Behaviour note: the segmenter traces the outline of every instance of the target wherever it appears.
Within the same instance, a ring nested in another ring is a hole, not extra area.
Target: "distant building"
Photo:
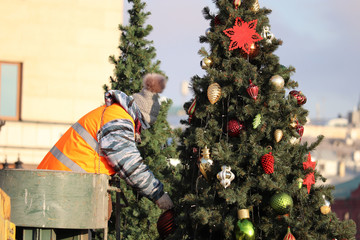
[[[114,66],[109,63],[109,56],[118,54],[118,47],[120,35],[118,28],[123,18],[123,0],[108,0],[100,1],[96,0],[78,1],[67,0],[59,1],[40,1],[0,0],[1,4],[0,13],[0,43],[1,47],[0,62],[0,120],[5,120],[6,124],[0,128],[0,164],[6,159],[9,165],[13,164],[20,158],[25,167],[29,165],[37,165],[57,140],[67,129],[70,125],[87,112],[103,103],[103,91],[102,87],[113,73]]]
[[[353,127],[358,127],[359,129],[360,125],[360,100],[357,107],[354,107],[353,111],[349,113],[349,121]]]
[[[324,139],[321,143],[312,153],[312,159],[317,162],[316,170],[328,180],[324,184],[331,184],[335,186],[334,196],[335,200],[331,207],[333,212],[341,219],[351,219],[356,222],[358,231],[355,239],[360,239],[360,104],[349,115],[348,119],[339,117],[326,122],[326,124],[317,125],[313,124],[305,125],[303,140],[310,143],[316,140],[316,136],[324,135]],[[323,184],[319,182],[318,184]]]
[[[354,220],[357,226],[357,232],[356,239],[360,239],[360,176],[342,184],[335,185],[335,191],[334,195],[335,199],[334,203],[331,205],[332,211],[336,213],[337,217],[338,217],[342,220],[346,220],[350,219]]]

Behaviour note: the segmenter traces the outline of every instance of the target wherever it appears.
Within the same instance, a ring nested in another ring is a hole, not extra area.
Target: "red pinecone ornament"
[[[259,90],[258,86],[254,85],[250,79],[249,81],[250,83],[248,88],[247,89],[248,94],[255,100],[257,99],[258,92]]]
[[[236,119],[233,119],[229,120],[227,128],[228,130],[228,135],[231,137],[238,137],[240,133],[244,128],[243,124],[238,120]]]
[[[261,157],[261,163],[265,173],[268,174],[272,174],[274,171],[274,157],[272,156],[272,152],[271,152],[267,154],[266,154]]]
[[[170,209],[161,214],[157,222],[157,229],[161,239],[165,239],[168,236],[173,233],[175,229],[174,216],[174,210],[172,209]]]

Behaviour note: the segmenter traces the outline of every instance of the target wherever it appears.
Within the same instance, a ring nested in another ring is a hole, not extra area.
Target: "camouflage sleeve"
[[[163,184],[157,179],[155,177],[143,160],[136,146],[134,138],[134,129],[131,121],[124,119],[118,119],[107,123],[102,127],[99,141],[102,154],[105,156],[109,163],[120,176],[122,178],[126,181],[128,185],[139,191],[143,195],[153,201],[157,200],[164,194],[163,189]]]

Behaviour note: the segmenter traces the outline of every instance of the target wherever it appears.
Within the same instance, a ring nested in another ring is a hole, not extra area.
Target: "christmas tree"
[[[203,58],[200,65],[205,71],[204,76],[192,76],[191,87],[195,97],[183,105],[189,116],[182,122],[186,127],[181,137],[180,158],[184,167],[181,189],[184,193],[176,209],[178,227],[174,239],[293,239],[302,240],[355,239],[355,225],[353,221],[340,221],[331,210],[332,194],[333,186],[323,184],[327,180],[316,171],[316,162],[311,159],[311,153],[321,143],[322,135],[313,144],[301,141],[307,118],[308,112],[303,106],[306,102],[306,96],[297,89],[298,83],[290,77],[295,71],[294,67],[281,65],[278,57],[274,52],[283,42],[271,32],[268,16],[272,10],[260,7],[257,0],[214,0],[218,11],[212,14],[208,6],[203,9],[203,15],[209,22],[209,27],[200,38],[200,42],[209,45],[209,51],[204,47],[198,52]]]
[[[143,77],[146,73],[159,73],[164,74],[160,69],[160,61],[155,61],[156,53],[152,41],[145,39],[153,29],[151,25],[144,26],[146,20],[150,13],[145,11],[146,4],[140,0],[127,0],[133,6],[128,12],[130,17],[128,26],[119,25],[121,35],[119,48],[121,52],[119,57],[110,56],[111,63],[115,65],[114,76],[110,78],[110,89],[123,91],[128,95],[138,92],[142,89]],[[149,129],[141,132],[141,143],[138,148],[144,161],[157,178],[164,184],[164,191],[168,192],[172,197],[172,184],[178,181],[177,169],[169,164],[169,159],[178,157],[175,143],[176,135],[179,135],[179,129],[172,129],[167,121],[167,114],[172,103],[171,99],[162,99],[160,112],[154,125]],[[120,209],[120,222],[116,224],[115,197],[114,193],[112,197],[113,201],[113,211],[109,225],[109,239],[145,239],[155,239],[159,236],[156,223],[161,213],[161,211],[154,203],[140,195],[130,187],[126,185],[124,181],[120,181],[120,186],[127,200],[129,205]],[[116,236],[115,230],[117,226],[121,230],[120,235]],[[107,91],[109,87],[105,85],[104,88]],[[101,233],[97,238],[102,239]]]

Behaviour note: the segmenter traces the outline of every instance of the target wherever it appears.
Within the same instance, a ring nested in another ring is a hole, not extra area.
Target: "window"
[[[20,120],[20,103],[21,87],[22,67],[22,63],[0,62],[0,118],[7,120]]]

